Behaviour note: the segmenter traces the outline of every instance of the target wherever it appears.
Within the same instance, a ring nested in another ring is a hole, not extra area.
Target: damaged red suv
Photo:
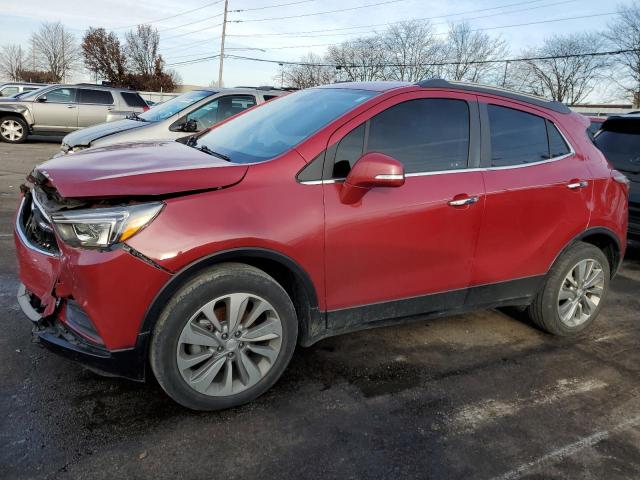
[[[325,337],[361,329],[491,307],[523,306],[538,327],[561,336],[580,332],[597,317],[626,247],[628,185],[625,177],[613,169],[587,136],[588,121],[561,104],[493,88],[431,80],[416,84],[382,83],[339,84],[297,92],[244,113],[188,141],[125,144],[93,149],[45,162],[30,175],[16,219],[15,239],[21,283],[18,300],[42,344],[100,371],[138,380],[152,374],[172,399],[192,409],[213,410],[250,402],[271,387],[284,371],[297,344],[308,346]]]

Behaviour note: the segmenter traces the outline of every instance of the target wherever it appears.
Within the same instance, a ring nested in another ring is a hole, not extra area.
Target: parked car
[[[11,143],[23,143],[30,134],[61,134],[103,122],[109,113],[116,112],[123,116],[145,111],[148,107],[136,91],[93,85],[77,84],[79,85],[53,85],[33,91],[17,99],[8,99],[0,100],[0,140]]]
[[[140,115],[133,115],[126,119],[102,124],[67,135],[62,142],[61,149],[63,153],[75,152],[90,147],[111,145],[116,143],[163,139],[178,139],[206,129],[235,114],[287,92],[276,90],[265,90],[240,88],[238,89],[205,89],[188,92],[165,102]]]
[[[588,118],[590,122],[588,129],[589,132],[592,136],[596,134],[601,127],[603,123],[607,118],[608,117],[589,116]]]
[[[597,146],[616,169],[624,174],[630,181],[629,212],[629,225],[628,236],[630,240],[640,242],[640,114],[609,117],[602,125],[594,140]]]
[[[588,121],[562,104],[494,88],[432,80],[418,83],[344,83],[300,91],[245,112],[185,142],[155,141],[98,147],[48,161],[32,171],[17,215],[15,237],[21,283],[18,302],[35,325],[35,335],[47,346],[102,371],[139,380],[152,373],[172,399],[192,409],[209,410],[230,407],[253,400],[272,386],[284,371],[297,344],[308,346],[323,338],[356,330],[500,306],[523,306],[534,323],[554,335],[574,335],[584,330],[598,315],[626,249],[628,180],[611,167],[586,135]]]
[[[40,88],[49,85],[47,84],[39,83],[17,82],[9,83],[0,84],[0,97],[10,97],[16,94],[32,91],[36,90]]]

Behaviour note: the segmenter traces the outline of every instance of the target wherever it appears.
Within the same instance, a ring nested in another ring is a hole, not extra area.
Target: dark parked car
[[[338,84],[296,92],[238,115],[185,142],[159,141],[93,148],[46,162],[32,172],[16,217],[15,238],[21,283],[18,303],[33,322],[37,338],[48,347],[108,373],[141,380],[152,373],[172,399],[190,408],[207,411],[249,402],[268,390],[283,373],[297,344],[308,346],[323,338],[355,330],[499,306],[522,306],[538,327],[557,335],[577,335],[597,317],[626,248],[628,183],[625,177],[611,167],[585,133],[589,121],[561,104],[497,89],[435,80],[417,83],[368,83]]]
[[[629,207],[629,225],[628,238],[633,241],[640,241],[640,114],[610,117],[603,123],[599,132],[595,137],[595,143],[614,167],[628,178],[630,182]]]
[[[603,122],[607,119],[607,117],[589,116],[588,118],[590,122],[590,124],[588,128],[588,131],[593,135],[595,135],[601,127]]]

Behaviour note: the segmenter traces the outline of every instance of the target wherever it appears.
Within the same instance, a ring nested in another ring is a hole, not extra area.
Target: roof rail
[[[469,83],[448,81],[440,78],[433,78],[420,81],[416,85],[425,88],[443,88],[490,94],[527,103],[549,109],[558,113],[568,114],[572,112],[569,108],[561,102],[549,100],[536,96],[518,92],[498,87]]]

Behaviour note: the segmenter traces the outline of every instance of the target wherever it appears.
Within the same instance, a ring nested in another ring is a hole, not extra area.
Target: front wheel
[[[544,287],[538,294],[528,309],[528,315],[533,322],[542,329],[555,335],[568,336],[577,334],[584,330],[598,315],[602,307],[603,301],[609,289],[610,275],[610,266],[606,255],[598,248],[592,245],[584,243],[577,243],[564,252],[551,269]]]
[[[15,116],[6,116],[1,118],[0,119],[0,138],[7,143],[22,143],[27,140],[28,131],[28,127],[25,121],[19,117]]]
[[[232,407],[251,401],[269,389],[283,373],[293,353],[297,338],[297,318],[292,302],[284,289],[272,278],[263,271],[244,264],[227,263],[205,270],[182,287],[166,306],[155,327],[151,343],[150,358],[151,367],[158,381],[167,394],[182,405],[195,410],[214,410]]]

